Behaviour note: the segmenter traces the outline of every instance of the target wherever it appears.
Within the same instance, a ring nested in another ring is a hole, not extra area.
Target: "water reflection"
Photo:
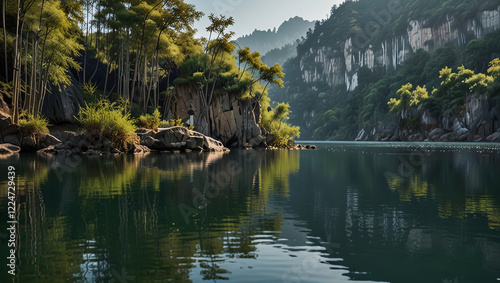
[[[207,280],[323,282],[363,281],[408,282],[495,282],[500,275],[500,193],[498,189],[500,157],[496,148],[438,148],[343,144],[327,144],[314,151],[241,151],[228,153],[153,154],[142,156],[99,157],[74,159],[46,158],[29,155],[16,156],[0,161],[1,169],[13,164],[18,174],[19,257],[17,281],[120,281],[131,282],[196,281]],[[0,209],[7,210],[7,195],[0,195]],[[0,251],[8,253],[4,244]]]

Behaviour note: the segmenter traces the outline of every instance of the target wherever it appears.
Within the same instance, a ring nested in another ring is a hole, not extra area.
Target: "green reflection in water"
[[[497,149],[470,149],[375,146],[361,144],[327,144],[314,151],[238,151],[227,154],[153,154],[142,156],[96,157],[71,160],[61,158],[46,159],[32,155],[24,155],[0,161],[2,172],[9,165],[16,166],[18,188],[19,244],[18,282],[106,281],[123,279],[128,282],[198,281],[202,280],[271,281],[341,282],[349,280],[399,282],[440,282],[457,278],[458,282],[494,282],[500,275],[498,264],[500,257],[500,194],[498,190],[500,159]],[[0,196],[0,209],[7,210],[5,189]],[[6,245],[2,245],[0,252],[7,254]],[[411,170],[400,170],[412,163]]]

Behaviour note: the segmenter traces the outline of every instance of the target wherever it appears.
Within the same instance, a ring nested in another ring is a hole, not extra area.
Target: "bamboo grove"
[[[137,100],[142,111],[146,112],[148,106],[155,109],[160,106],[160,81],[168,77],[173,67],[183,61],[187,55],[201,48],[199,40],[194,38],[193,22],[202,17],[203,13],[181,0],[169,0],[125,1],[103,0],[5,0],[2,7],[2,39],[4,64],[2,88],[12,93],[13,121],[17,123],[20,113],[36,116],[41,113],[44,99],[52,86],[62,88],[72,83],[69,70],[77,70],[79,84],[91,87],[99,67],[106,66],[102,96],[114,92],[127,101]]]

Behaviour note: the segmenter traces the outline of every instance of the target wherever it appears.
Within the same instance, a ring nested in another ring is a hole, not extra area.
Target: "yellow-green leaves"
[[[412,107],[417,107],[423,101],[428,98],[428,92],[425,86],[421,87],[417,86],[415,90],[413,90],[413,85],[409,83],[402,86],[396,93],[399,99],[391,98],[388,104],[390,107],[390,112],[401,112],[404,117],[406,110]]]
[[[428,98],[428,92],[425,86],[422,87],[418,86],[417,86],[415,90],[412,93],[411,97],[410,106],[414,106],[417,107],[420,103]]]
[[[436,93],[441,93],[449,91],[462,85],[466,85],[470,92],[479,91],[484,91],[489,84],[494,81],[494,75],[498,76],[500,72],[500,59],[496,59],[490,62],[490,67],[487,72],[493,75],[493,76],[486,75],[481,73],[477,74],[472,70],[465,68],[463,65],[457,68],[458,73],[454,73],[452,69],[447,67],[443,68],[440,72],[439,78],[442,80],[440,89],[437,90]]]
[[[282,103],[278,104],[275,108],[268,111],[268,101],[264,101],[262,107],[262,124],[275,138],[273,145],[280,147],[286,147],[290,141],[292,141],[294,137],[300,137],[300,128],[296,126],[292,126],[285,122],[289,119],[289,115],[291,112],[289,109],[290,107],[288,103]]]
[[[470,90],[472,91],[485,88],[491,83],[494,81],[493,77],[480,73],[481,74],[477,74],[473,75],[465,80],[465,83],[469,85]]]
[[[215,39],[223,38],[227,40],[229,40],[234,34],[234,32],[226,32],[226,29],[234,24],[234,19],[231,17],[228,18],[223,15],[222,15],[218,17],[213,14],[209,15],[209,17],[210,22],[211,20],[211,25],[205,29],[211,34],[215,34]]]
[[[497,59],[492,60],[489,64],[488,74],[492,76],[495,79],[499,77],[500,75],[500,60],[499,58],[495,58]]]
[[[254,76],[256,81],[263,81],[266,85],[270,83],[283,87],[283,80],[284,76],[283,69],[279,64],[269,67],[261,61],[261,57],[259,52],[251,52],[248,46],[247,47],[238,51],[238,60],[240,65],[244,65],[242,72],[249,71]]]

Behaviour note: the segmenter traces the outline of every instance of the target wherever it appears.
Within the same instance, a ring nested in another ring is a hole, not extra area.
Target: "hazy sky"
[[[235,25],[230,29],[236,33],[234,40],[242,35],[249,34],[256,29],[263,30],[272,29],[279,26],[283,22],[294,16],[299,16],[307,20],[313,21],[325,19],[329,15],[331,7],[335,4],[340,4],[344,0],[254,0],[250,1],[238,0],[216,0],[212,1],[204,0],[185,0],[186,3],[194,4],[198,9],[205,13],[205,17],[194,25],[198,31],[197,36],[207,36],[205,29],[209,24],[207,16],[211,13],[218,15],[222,14],[228,16],[232,16],[235,20]]]

